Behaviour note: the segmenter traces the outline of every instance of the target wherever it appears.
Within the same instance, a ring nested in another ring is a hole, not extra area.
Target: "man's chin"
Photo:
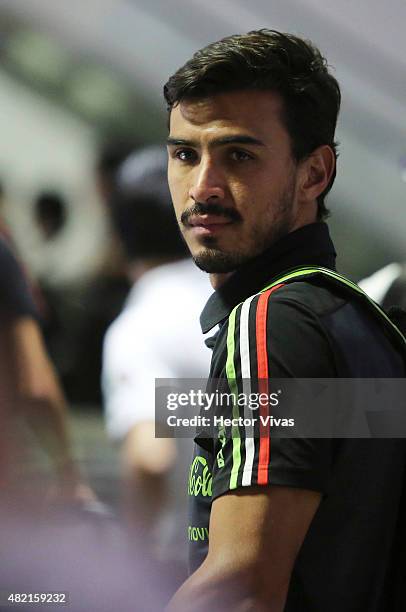
[[[248,259],[248,258],[239,253],[226,253],[216,249],[206,248],[196,254],[192,255],[195,264],[202,270],[208,273],[227,273],[232,272]]]

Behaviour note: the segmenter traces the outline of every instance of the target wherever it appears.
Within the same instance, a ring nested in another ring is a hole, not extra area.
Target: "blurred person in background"
[[[72,232],[67,231],[72,222],[70,204],[58,189],[44,190],[37,195],[33,202],[33,219],[38,231],[38,242],[31,251],[31,264],[44,296],[44,307],[43,328],[48,348],[59,374],[68,399],[78,405],[99,409],[101,404],[100,380],[103,337],[109,325],[119,313],[130,288],[125,266],[123,250],[112,224],[109,201],[117,169],[134,148],[134,144],[113,138],[100,146],[94,168],[94,177],[96,189],[106,222],[106,237],[101,244],[100,258],[92,274],[85,279],[64,278],[65,261],[69,266],[68,250],[75,247],[72,241]]]
[[[86,298],[88,291],[88,279],[81,279],[72,267],[72,259],[69,255],[75,246],[74,226],[71,203],[60,189],[54,187],[40,190],[32,200],[31,215],[33,226],[33,243],[30,248],[28,264],[39,290],[41,326],[49,354],[60,378],[64,391],[71,402],[81,403],[89,394],[96,402],[98,389],[92,396],[92,380],[86,369],[81,366],[84,361],[87,368],[94,359],[100,359],[101,347],[101,339],[104,329],[100,334],[100,344],[94,355],[84,360],[82,348],[82,337],[89,321],[94,322],[94,313],[88,314],[86,306]],[[100,371],[96,370],[93,379],[97,378]],[[93,381],[93,387],[97,386]]]
[[[68,287],[75,284],[77,273],[72,264],[72,259],[69,255],[74,244],[72,204],[61,188],[55,187],[50,188],[46,187],[37,192],[32,199],[31,203],[32,239],[27,259],[31,272],[41,285],[61,293]]]
[[[126,159],[138,148],[135,142],[112,138],[101,145],[96,164],[95,171],[97,187],[102,202],[108,209],[112,202],[111,197],[115,188],[117,172]]]
[[[2,407],[3,427],[9,425],[13,429],[23,422],[27,422],[50,457],[55,476],[54,496],[62,500],[90,501],[94,499],[93,492],[84,484],[74,459],[68,424],[68,414],[66,402],[56,373],[47,353],[41,331],[37,306],[34,301],[28,278],[19,261],[9,231],[0,237],[0,390]],[[28,467],[23,461],[19,463],[18,449],[10,449],[10,470],[8,488],[17,491],[33,484],[25,472]],[[15,478],[14,468],[20,468],[23,472]]]
[[[16,262],[1,241],[0,245],[1,289],[1,356],[0,360],[1,374],[1,391],[3,403],[6,408],[6,414],[12,421],[24,419],[35,433],[44,449],[49,455],[56,479],[54,491],[55,497],[65,501],[80,500],[88,501],[93,499],[93,494],[83,483],[73,454],[67,420],[67,406],[56,373],[46,351],[38,321],[23,278]],[[10,482],[11,487],[19,487],[21,482]],[[23,472],[21,476],[24,481],[25,466],[21,465]]]
[[[189,258],[177,227],[167,183],[167,156],[164,148],[152,147],[135,153],[124,163],[118,175],[117,186],[111,202],[112,215],[128,259],[128,273],[133,286],[122,313],[110,327],[105,338],[103,360],[103,385],[106,422],[109,434],[121,447],[122,473],[126,504],[130,508],[132,519],[143,531],[155,557],[171,563],[171,569],[178,568],[179,579],[184,578],[186,567],[186,484],[187,468],[192,450],[192,441],[187,439],[155,438],[155,378],[202,378],[207,376],[210,354],[202,341],[198,318],[202,307],[211,291],[207,276],[197,271]]]
[[[44,192],[39,195],[34,203],[34,214],[36,222],[42,233],[44,241],[49,241],[55,238],[63,228],[65,224],[67,215],[66,208],[66,204],[63,198],[56,192]]]
[[[126,266],[126,260],[122,245],[113,226],[110,205],[111,196],[118,168],[135,148],[135,143],[113,137],[100,145],[94,168],[95,182],[106,223],[106,235],[102,246],[100,259],[97,269],[92,277],[76,296],[76,300],[80,307],[75,309],[76,322],[71,331],[71,337],[65,340],[72,347],[70,363],[63,381],[69,398],[78,403],[99,407],[102,400],[100,386],[103,338],[108,327],[120,312],[130,289]],[[83,346],[88,348],[83,352]]]
[[[62,194],[56,190],[44,190],[35,197],[32,204],[32,219],[38,235],[37,241],[30,250],[30,266],[40,290],[41,302],[41,324],[48,351],[58,371],[62,375],[65,368],[61,363],[65,363],[70,352],[70,346],[64,330],[70,328],[70,322],[64,307],[67,291],[67,284],[62,270],[66,249],[61,243],[65,237],[65,227],[69,217],[68,204]]]
[[[123,298],[126,296],[130,287],[127,272],[127,258],[120,237],[117,233],[113,220],[111,207],[112,203],[112,196],[116,183],[117,172],[124,162],[137,148],[135,142],[118,139],[112,139],[101,146],[96,163],[95,174],[97,191],[106,216],[108,227],[108,239],[105,246],[105,250],[101,266],[101,272],[111,283],[115,283]],[[118,313],[116,308],[113,319]],[[120,311],[122,304],[122,299],[119,307]]]
[[[101,203],[105,212],[108,225],[108,238],[105,248],[104,257],[101,266],[104,275],[116,280],[117,283],[121,282],[123,289],[123,295],[127,295],[129,288],[127,270],[127,258],[120,238],[114,226],[111,207],[112,203],[112,196],[116,183],[117,172],[124,162],[137,148],[136,144],[132,141],[128,141],[119,139],[113,139],[106,142],[101,146],[96,163],[95,174],[97,191],[99,195]],[[121,310],[122,302],[119,306]]]

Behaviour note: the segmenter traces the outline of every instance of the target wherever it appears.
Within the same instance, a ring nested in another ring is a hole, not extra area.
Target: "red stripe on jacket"
[[[267,315],[269,298],[272,293],[284,285],[279,284],[261,294],[258,301],[256,316],[256,338],[258,371],[259,393],[264,393],[268,395],[269,391],[268,379],[269,377],[267,344]],[[259,447],[259,455],[257,480],[258,484],[267,484],[269,479],[268,474],[268,469],[270,458],[270,424],[265,425],[260,418]],[[269,414],[269,401],[264,402],[260,402],[260,416],[265,419]]]

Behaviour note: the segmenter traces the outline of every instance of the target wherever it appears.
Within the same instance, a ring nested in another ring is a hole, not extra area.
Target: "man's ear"
[[[315,201],[320,194],[325,190],[333,174],[335,167],[335,156],[331,147],[327,145],[322,145],[316,149],[306,158],[300,164],[300,169],[301,179],[299,185],[299,196],[300,200],[308,202]]]

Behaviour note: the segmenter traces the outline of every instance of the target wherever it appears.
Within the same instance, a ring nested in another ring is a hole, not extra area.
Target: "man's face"
[[[280,238],[300,226],[300,207],[297,201],[297,165],[292,156],[289,135],[281,120],[282,103],[280,97],[273,92],[253,91],[238,91],[220,94],[204,99],[184,101],[172,109],[168,142],[169,158],[168,173],[169,185],[180,229],[197,265],[207,272],[218,273],[233,271],[244,262],[259,254]]]

